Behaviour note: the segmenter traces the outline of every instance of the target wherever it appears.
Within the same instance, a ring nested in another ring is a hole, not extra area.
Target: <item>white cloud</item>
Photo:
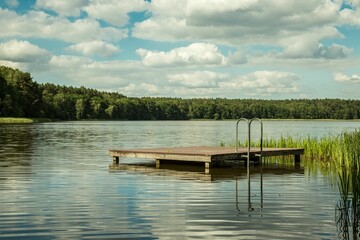
[[[300,38],[296,42],[287,44],[285,47],[284,52],[284,56],[288,58],[309,58],[313,57],[315,53],[318,49],[318,44],[317,40],[313,40],[309,38],[303,38],[305,39]]]
[[[220,84],[220,87],[233,91],[239,90],[240,91],[244,91],[246,95],[253,96],[260,96],[276,94],[291,93],[298,93],[300,89],[300,85],[296,82],[300,79],[297,75],[288,72],[268,71],[257,71],[247,75],[239,76],[228,82],[224,82]]]
[[[248,59],[247,61],[247,56],[242,52],[240,51],[238,51],[234,53],[230,53],[228,57],[228,63],[233,64],[242,64],[247,63]]]
[[[35,5],[37,8],[51,10],[61,15],[66,16],[76,16],[80,15],[80,11],[82,7],[83,7],[87,4],[88,0],[73,0],[69,1],[49,0],[37,0]]]
[[[28,71],[29,70],[27,64],[25,63],[16,62],[0,60],[0,66],[4,66],[9,67],[16,69],[20,69],[24,71]]]
[[[222,95],[221,89],[215,88],[194,88],[178,87],[180,88],[170,89],[165,89],[168,94],[171,94],[176,96],[180,96],[184,98],[198,98],[200,97],[205,98],[218,97]]]
[[[287,46],[282,57],[291,58],[319,58],[332,59],[345,58],[351,53],[351,49],[350,49],[345,46],[340,45],[336,44],[333,44],[329,46],[325,46],[314,41],[313,42],[309,41],[305,41],[303,40]]]
[[[328,48],[324,47],[320,42],[322,39],[331,38],[340,38],[344,36],[333,27],[328,27],[324,26],[320,28],[314,28],[308,31],[300,33],[294,36],[285,37],[279,40],[279,45],[284,48],[284,52],[283,56],[291,58],[301,58],[332,57],[336,57],[326,52],[332,51],[335,49],[339,49],[340,45],[335,45]],[[344,53],[350,52],[343,46]]]
[[[168,17],[170,16],[173,17],[180,18],[184,16],[190,16],[196,14],[205,14],[203,15],[211,14],[215,14],[219,12],[223,12],[234,11],[238,9],[247,9],[256,4],[257,0],[230,1],[218,0],[199,0],[195,1],[187,0],[180,1],[172,0],[155,0],[157,1],[152,1],[148,9],[155,14]]]
[[[102,40],[107,41],[116,41],[127,37],[127,29],[120,29],[112,27],[101,27],[98,21],[90,19],[79,19],[73,22],[70,21],[66,18],[59,16],[55,17],[40,11],[30,11],[23,15],[18,15],[16,12],[0,8],[0,25],[5,27],[0,32],[0,37],[12,37],[16,36],[27,37],[31,37],[62,40],[68,42],[76,43],[86,41]],[[9,19],[11,19],[11,24],[9,24]]]
[[[205,15],[210,14],[215,14],[219,13],[243,10],[250,9],[258,4],[258,0],[253,0],[233,1],[231,5],[230,3],[222,0],[198,0],[196,1],[188,1],[187,4],[188,8],[187,9],[187,14],[194,14],[197,12]]]
[[[332,44],[332,45],[328,47],[324,46],[321,44],[319,44],[319,47],[317,52],[316,52],[314,56],[316,57],[320,57],[328,59],[346,58],[350,53],[351,51],[352,50],[344,46],[336,44]]]
[[[176,48],[168,52],[162,52],[164,51],[157,52],[144,49],[139,49],[135,52],[142,58],[144,64],[148,66],[165,66],[194,65],[224,65],[226,62],[226,58],[221,54],[216,46],[212,44],[204,43],[193,43],[186,47]]]
[[[356,74],[348,75],[346,75],[342,73],[338,73],[334,74],[334,80],[340,82],[348,83],[359,84],[360,82],[360,75]]]
[[[216,72],[204,71],[195,71],[197,72],[189,73],[173,74],[168,76],[169,82],[169,83],[173,85],[180,86],[188,88],[217,88],[219,83],[220,82],[225,80],[229,77],[225,74],[217,73]]]
[[[186,0],[182,1],[170,0],[152,1],[148,10],[152,12],[153,16],[145,21],[136,24],[133,33],[135,37],[164,41],[190,40],[201,41],[213,41],[214,43],[229,44],[237,46],[242,45],[264,44],[279,45],[282,39],[290,38],[296,38],[300,39],[309,31],[319,35],[318,39],[322,39],[328,37],[333,37],[333,33],[328,31],[327,28],[331,28],[334,32],[338,32],[334,26],[338,18],[338,13],[339,5],[331,1],[323,0],[308,0],[299,5],[297,0],[268,0],[258,1],[254,0],[242,1],[219,0],[205,1],[196,1]],[[323,33],[325,32],[330,34],[330,36]]]
[[[88,42],[84,42],[73,45],[67,48],[68,50],[78,52],[86,56],[91,56],[95,55],[97,56],[108,57],[112,56],[120,51],[120,49],[114,45],[112,44],[107,43],[103,41],[92,41]]]
[[[10,61],[15,62],[39,62],[48,61],[50,58],[50,53],[44,49],[38,47],[38,46],[34,45],[27,41],[11,40],[6,42],[0,43],[0,60]]]
[[[148,4],[148,2],[141,0],[120,0],[122,1],[116,0],[94,0],[89,3],[88,7],[87,5],[84,9],[90,17],[97,19],[101,19],[106,21],[116,26],[122,26],[128,23],[129,18],[128,13],[133,12],[146,11]]]
[[[84,57],[73,56],[67,55],[61,55],[59,56],[53,56],[49,62],[50,66],[66,70],[66,69],[70,70],[71,69],[80,69],[78,68],[82,66],[94,62],[89,59]]]
[[[122,93],[128,96],[139,96],[137,97],[145,96],[149,96],[160,95],[160,91],[159,87],[153,84],[147,83],[142,83],[138,84],[130,83],[130,84],[124,87],[121,87],[118,89],[120,93]]]
[[[61,76],[61,78],[66,78],[69,83],[76,86],[84,85],[90,88],[94,88],[104,90],[110,90],[114,91],[121,87],[124,87],[131,83],[139,85],[147,81],[151,82],[158,77],[158,73],[153,73],[151,69],[144,69],[141,63],[133,61],[96,61],[90,58],[77,56],[65,55],[53,56],[50,61],[49,66],[49,71],[51,71],[53,75]]]
[[[200,39],[206,39],[201,37],[196,36],[195,31],[204,31],[202,30],[193,28],[186,26],[186,19],[182,18],[178,19],[173,17],[167,17],[169,18],[158,16],[160,17],[153,17],[146,20],[140,23],[136,23],[132,35],[137,38],[154,40],[159,41],[171,41],[188,40],[192,40],[196,41]]]
[[[82,11],[86,12],[89,17],[93,19],[97,19],[105,21],[115,26],[123,26],[128,23],[129,19],[128,13],[135,12],[146,11],[148,7],[149,3],[143,0],[78,0],[65,1],[61,0],[37,0],[35,6],[37,9],[50,10],[55,12],[62,16],[79,16]]]

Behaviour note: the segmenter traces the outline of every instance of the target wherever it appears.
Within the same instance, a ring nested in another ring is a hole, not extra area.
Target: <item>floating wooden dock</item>
[[[235,148],[223,147],[211,147],[207,146],[193,147],[183,147],[163,148],[141,149],[111,150],[109,150],[109,154],[113,157],[113,165],[118,165],[120,162],[120,158],[147,158],[156,159],[156,166],[159,167],[162,161],[178,161],[197,162],[204,163],[205,168],[205,172],[209,172],[210,166],[219,165],[227,161],[247,161],[248,171],[249,173],[249,161],[256,161],[261,164],[263,157],[280,156],[293,155],[294,157],[295,164],[299,164],[300,160],[300,155],[304,154],[304,149],[300,148],[263,148],[263,123],[261,119],[257,118],[248,119],[244,118],[239,118],[236,123],[236,134],[235,143],[238,143],[238,124],[243,121],[246,122],[248,135],[247,142],[251,144],[251,126],[254,121],[258,121],[260,124],[260,148],[253,148],[249,146],[246,148],[239,148],[237,145]]]
[[[222,162],[230,160],[235,161],[233,160],[245,161],[247,160],[248,148],[238,148],[235,152],[234,148],[224,147],[218,147],[201,146],[197,147],[185,147],[163,148],[141,149],[108,150],[113,159],[113,164],[120,164],[120,158],[148,158],[156,160],[156,165],[160,166],[162,160],[173,161],[178,161],[197,162],[204,163],[206,172],[212,165],[221,165]],[[260,148],[251,148],[250,153],[250,160],[255,161],[261,161],[261,158],[265,157],[293,155],[295,163],[300,163],[300,155],[304,154],[304,149],[300,148],[262,148],[262,152]]]

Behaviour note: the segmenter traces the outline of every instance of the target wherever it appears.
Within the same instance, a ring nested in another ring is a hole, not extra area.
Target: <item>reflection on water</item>
[[[189,163],[185,165],[176,163],[163,161],[160,167],[156,167],[156,164],[152,163],[144,164],[110,164],[110,172],[115,173],[119,171],[125,171],[128,173],[144,174],[154,176],[166,176],[170,178],[174,178],[184,180],[194,180],[208,182],[229,181],[234,182],[234,196],[235,194],[234,204],[239,215],[246,213],[250,216],[253,211],[261,212],[264,206],[263,198],[264,198],[263,180],[264,176],[271,175],[296,174],[304,174],[304,168],[297,165],[281,165],[275,164],[273,160],[272,163],[267,162],[261,165],[258,164],[251,167],[249,176],[247,173],[247,168],[238,164],[228,167],[212,167],[208,173],[204,173],[203,168],[204,168],[203,164],[196,164],[190,165]],[[257,190],[251,189],[254,185],[259,188],[260,194],[261,195],[257,196]],[[247,198],[247,202],[241,202],[246,194]],[[244,188],[245,184],[246,183],[246,189]],[[259,206],[255,204],[257,202]]]
[[[26,166],[30,164],[31,154],[33,151],[33,139],[35,134],[32,129],[26,126],[22,125],[10,125],[5,127],[0,126],[0,159],[1,159],[0,163],[0,167],[19,166]]]
[[[234,182],[234,196],[235,194],[234,204],[239,215],[245,212],[262,211],[264,205],[263,201],[264,197],[263,180],[264,176],[270,175],[299,174],[304,174],[304,168],[297,165],[280,165],[268,162],[261,165],[258,164],[251,166],[249,174],[247,174],[247,168],[234,164],[233,166],[221,167],[212,167],[208,173],[204,173],[202,164],[184,165],[168,162],[170,163],[162,163],[160,167],[158,167],[153,163],[143,164],[145,163],[135,164],[110,164],[110,172],[115,173],[123,171],[130,174],[145,174],[151,176],[165,176],[168,178],[174,178],[184,180],[195,180],[205,182],[214,182],[229,181]],[[253,191],[251,182],[254,181],[259,181],[258,184],[260,195],[256,195],[257,190]],[[252,203],[257,201],[260,199],[260,205],[257,207]],[[246,189],[240,190],[240,185],[242,188],[245,182],[246,184]],[[246,192],[247,196],[240,196]]]
[[[163,161],[159,168],[154,162],[147,163],[127,164],[110,164],[109,169],[111,173],[115,173],[119,171],[124,171],[128,173],[140,173],[150,175],[163,176],[167,176],[184,180],[218,181],[225,181],[237,179],[244,179],[248,180],[247,172],[247,168],[239,166],[235,162],[232,166],[222,167],[211,167],[209,173],[204,173],[204,168],[203,164],[179,164]],[[290,164],[286,165],[280,165],[268,162],[261,165],[253,165],[251,168],[250,175],[259,175],[261,176],[266,175],[300,174],[304,174],[304,168],[297,165],[295,166]]]
[[[360,239],[360,227],[359,223],[360,217],[360,173],[358,169],[353,169],[349,170],[344,168],[339,174],[339,184],[340,198],[337,204],[336,209],[336,221],[340,239]]]
[[[143,164],[135,167],[132,160],[120,171],[109,170],[108,165],[111,160],[106,150],[113,148],[162,147],[207,145],[219,145],[220,141],[230,142],[234,137],[233,122],[65,122],[57,123],[26,125],[0,125],[0,239],[81,239],[85,238],[140,239],[252,239],[339,239],[337,228],[344,229],[334,218],[334,210],[337,206],[338,192],[329,182],[328,176],[322,173],[319,168],[303,161],[300,168],[285,164],[281,158],[274,164],[264,164],[262,168],[254,165],[251,169],[250,189],[245,167],[231,167],[212,169],[210,174],[203,174],[203,167],[191,166],[167,166],[162,164],[160,169],[156,169],[153,161],[138,161]],[[265,134],[280,133],[283,126],[291,125],[291,129],[302,129],[295,122],[278,124],[265,122]],[[330,131],[332,124],[315,122],[315,126],[322,126],[321,131]],[[345,122],[343,126],[336,126],[336,130],[350,127]],[[313,131],[305,128],[299,132]],[[311,126],[309,121],[305,127]],[[350,227],[353,222],[350,217]]]

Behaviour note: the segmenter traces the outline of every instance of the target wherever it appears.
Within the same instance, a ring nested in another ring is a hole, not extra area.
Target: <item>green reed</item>
[[[338,172],[338,186],[340,197],[336,206],[335,217],[337,228],[339,235],[342,239],[358,239],[359,235],[360,225],[359,226],[360,220],[360,172],[358,168],[347,169],[346,167],[342,167]]]
[[[330,135],[319,138],[309,136],[305,137],[293,137],[289,135],[281,137],[277,139],[273,138],[265,138],[263,141],[263,148],[304,148],[304,158],[312,160],[320,160],[325,164],[333,164],[337,168],[344,167],[350,169],[354,168],[360,170],[360,130],[356,130],[352,132],[344,132],[336,136]],[[252,147],[260,147],[260,141],[256,142],[250,142]],[[242,143],[238,143],[238,146],[243,147],[247,147],[248,143],[247,141]],[[222,141],[221,146],[226,146]]]

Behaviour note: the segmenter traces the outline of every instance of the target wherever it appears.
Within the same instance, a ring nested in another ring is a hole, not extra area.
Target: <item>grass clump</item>
[[[346,168],[355,170],[360,171],[360,131],[357,131],[353,132],[346,132],[342,133],[340,140],[340,145],[338,150],[337,148],[337,156],[340,160],[338,162],[338,166],[341,166]]]
[[[0,124],[21,124],[38,123],[47,122],[51,122],[51,119],[45,118],[17,118],[7,117],[3,117],[1,118],[0,119]]]

